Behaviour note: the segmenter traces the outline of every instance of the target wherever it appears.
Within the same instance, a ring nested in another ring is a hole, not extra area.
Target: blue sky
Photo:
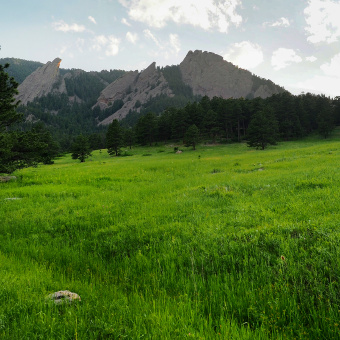
[[[1,50],[0,57],[14,57],[46,63],[58,57],[62,59],[61,68],[79,68],[87,71],[107,69],[142,70],[154,61],[160,66],[178,64],[182,61],[189,50],[201,50],[217,53],[229,61],[262,77],[270,79],[295,94],[303,92],[322,93],[332,97],[340,95],[340,0],[334,0],[134,0],[61,0],[57,1],[43,0],[10,0],[1,4],[0,21],[1,34],[0,39]]]

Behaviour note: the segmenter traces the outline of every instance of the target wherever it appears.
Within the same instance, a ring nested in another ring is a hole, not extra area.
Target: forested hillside
[[[206,95],[198,102],[190,102],[180,108],[170,107],[158,116],[154,113],[150,112],[138,119],[135,129],[137,141],[141,144],[147,144],[151,142],[166,142],[170,140],[178,141],[185,140],[188,129],[195,124],[198,128],[201,141],[212,142],[239,142],[248,138],[248,128],[257,113],[262,112],[268,117],[274,117],[276,129],[276,141],[298,139],[313,133],[318,132],[322,138],[327,138],[336,125],[340,125],[340,97],[333,99],[320,95],[314,95],[309,93],[295,96],[288,92],[284,92],[264,99],[259,98],[251,99],[225,99],[216,97],[209,99]],[[126,122],[122,120],[123,127]],[[271,134],[272,130],[266,133]]]
[[[0,61],[0,65],[10,64],[11,66],[12,67],[8,68],[7,73],[16,80],[19,84],[23,82],[27,76],[28,76],[37,69],[42,66],[43,66],[43,63],[39,62],[23,60],[24,59],[10,58],[1,58]]]
[[[25,105],[19,106],[17,110],[24,115],[24,121],[22,128],[26,130],[31,128],[31,126],[38,122],[45,124],[46,128],[51,132],[56,141],[60,144],[61,150],[68,150],[72,144],[76,136],[82,133],[90,135],[94,133],[98,133],[104,135],[105,128],[97,127],[99,119],[105,119],[105,112],[101,112],[97,110],[91,110],[100,93],[109,83],[114,81],[125,73],[125,71],[119,70],[115,70],[96,72],[87,72],[80,70],[64,70],[60,69],[59,81],[64,78],[67,93],[50,93],[46,96],[37,98]],[[103,143],[97,147],[104,147]],[[8,69],[12,69],[11,65]]]

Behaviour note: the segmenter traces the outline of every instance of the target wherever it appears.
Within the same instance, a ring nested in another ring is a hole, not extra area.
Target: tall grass
[[[133,156],[112,158],[105,152],[94,152],[92,158],[80,164],[69,157],[58,159],[54,165],[17,171],[18,181],[0,184],[0,339],[303,339],[340,339],[340,314],[339,277],[340,147],[337,135],[332,140],[319,141],[311,138],[300,142],[287,142],[263,151],[250,150],[244,144],[211,147],[201,146],[195,151],[188,149],[181,154],[174,154],[172,147],[137,148],[129,152]],[[55,306],[45,300],[48,294],[65,288],[79,294],[83,301],[70,306]]]

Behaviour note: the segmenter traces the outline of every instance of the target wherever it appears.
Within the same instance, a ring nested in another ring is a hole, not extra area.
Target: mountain
[[[266,98],[272,95],[284,92],[283,88],[275,84],[269,80],[263,79],[254,75],[249,71],[241,69],[226,61],[220,56],[213,53],[196,50],[195,52],[190,51],[180,65],[171,68],[174,73],[178,67],[180,75],[175,84],[181,83],[190,88],[192,93],[188,100],[192,99],[195,96],[207,96],[212,99],[215,96],[225,98],[253,98],[257,97]],[[163,96],[172,97],[176,96],[174,86],[165,74],[166,69],[157,68],[153,62],[147,69],[139,73],[137,71],[131,72],[118,79],[103,90],[95,106],[99,106],[102,110],[108,108],[113,104],[115,100],[122,100],[124,104],[121,108],[98,124],[108,125],[114,119],[120,119],[124,118],[132,111],[139,113],[150,100]]]
[[[274,94],[282,92],[283,89],[271,82],[265,80],[253,75],[247,70],[241,69],[226,61],[220,56],[216,54],[208,52],[197,51],[190,51],[179,66],[181,71],[184,83],[188,85],[192,88],[195,95],[207,96],[211,98],[215,96],[225,98],[241,98],[239,97],[250,98],[258,97],[265,98]]]
[[[202,96],[229,98],[245,98],[250,99],[256,97],[266,98],[274,94],[285,92],[283,88],[270,81],[259,77],[226,61],[220,56],[214,53],[197,51],[190,51],[179,65],[168,66],[161,68],[154,62],[143,71],[131,71],[115,70],[96,72],[86,72],[78,69],[66,70],[60,68],[61,59],[57,58],[43,65],[38,63],[19,60],[14,60],[9,69],[14,73],[25,64],[25,73],[30,69],[35,70],[23,80],[19,86],[17,99],[21,101],[22,112],[33,121],[42,120],[46,123],[57,124],[58,119],[72,115],[77,115],[78,126],[86,121],[87,131],[93,131],[95,127],[108,125],[114,119],[129,121],[130,126],[134,124],[139,116],[151,111],[159,114],[170,106],[181,107],[190,101],[198,101]],[[59,117],[48,117],[49,115]]]
[[[93,101],[93,96],[95,96],[94,100],[96,101],[101,91],[111,82],[118,78],[126,72],[124,71],[114,70],[98,72],[87,72],[78,69],[66,70],[59,69],[62,61],[60,58],[55,58],[52,62],[48,62],[34,70],[31,74],[27,76],[23,82],[19,85],[18,89],[19,93],[16,99],[20,100],[22,105],[26,105],[30,102],[53,93],[57,95],[63,94],[67,94],[70,101],[85,102],[91,98]]]
[[[50,62],[49,62],[42,66],[37,69],[31,74],[19,85],[17,99],[20,100],[23,105],[27,105],[27,103],[32,101],[36,98],[39,98],[53,92],[63,93],[67,93],[64,79],[59,76],[59,67],[62,59],[57,58]]]
[[[150,66],[140,73],[137,71],[127,73],[105,88],[101,93],[96,105],[100,107],[101,110],[109,108],[115,101],[122,100],[124,103],[122,107],[112,115],[100,122],[101,125],[106,125],[111,123],[114,118],[121,119],[125,117],[127,113],[133,110],[140,112],[140,106],[148,102],[152,98],[162,95],[165,95],[169,97],[175,96],[169,87],[169,85],[161,71],[156,68],[156,64],[154,61]]]
[[[8,75],[15,78],[15,79],[19,84],[23,82],[26,78],[28,76],[38,68],[44,65],[44,64],[40,62],[30,61],[25,60],[16,58],[0,58],[0,64],[2,65],[7,64],[7,63],[11,65],[11,67],[7,69]]]

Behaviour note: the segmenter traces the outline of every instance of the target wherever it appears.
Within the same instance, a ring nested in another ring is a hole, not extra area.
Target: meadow
[[[97,151],[84,163],[71,159],[69,154],[54,163],[16,171],[17,182],[0,183],[0,339],[282,339],[340,339],[340,333],[340,161],[340,130],[329,139],[309,138],[301,141],[280,143],[263,151],[251,149],[244,144],[222,145],[198,145],[196,151],[182,147],[183,154],[174,154],[174,146],[141,147],[123,151],[128,157],[110,157],[105,150]],[[79,294],[82,300],[69,305],[55,305],[46,300],[47,294],[66,289]]]

